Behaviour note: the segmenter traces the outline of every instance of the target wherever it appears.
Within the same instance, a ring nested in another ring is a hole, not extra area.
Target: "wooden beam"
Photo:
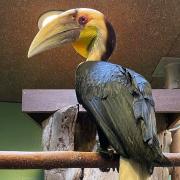
[[[64,151],[55,151],[33,152],[26,152],[6,151],[0,151],[0,169],[44,169],[65,168],[83,168],[81,167],[88,168],[114,168],[118,166],[119,160],[119,156],[114,156],[114,159],[105,159],[98,154],[99,153],[91,152],[86,152]],[[170,163],[165,163],[165,162],[160,165],[155,165],[158,166],[167,167],[176,166],[180,166],[180,153],[164,153],[165,156],[169,159]]]
[[[78,104],[76,97],[75,91],[73,89],[63,90],[29,90],[25,89],[24,91],[23,89],[22,102],[22,111],[28,113],[52,113],[64,107],[66,107],[72,105]],[[152,94],[153,92],[153,96],[155,103],[155,109],[157,113],[180,113],[180,89],[172,89],[174,90],[166,89],[153,89]],[[80,111],[85,111],[81,106],[80,107]]]
[[[152,91],[154,102],[155,100],[155,111],[158,113],[179,113],[180,111],[180,89],[153,89]]]
[[[54,90],[56,89],[50,90],[43,90],[39,89],[35,90],[30,90],[24,89],[22,95],[22,111],[28,113],[51,113],[63,108],[63,107],[67,107],[69,106],[78,104],[76,97],[75,91],[73,89],[61,90],[62,89]],[[84,111],[83,107],[82,109],[81,107],[81,111]]]

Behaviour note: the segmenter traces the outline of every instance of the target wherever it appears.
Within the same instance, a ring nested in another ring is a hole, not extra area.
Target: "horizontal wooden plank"
[[[47,90],[43,89],[35,89],[28,90],[24,89],[22,95],[22,111],[25,112],[29,113],[40,112],[53,112],[64,107],[76,104],[78,104],[76,96],[74,89],[65,89],[67,90],[59,89],[53,89]]]
[[[69,89],[65,90],[61,89],[54,90],[30,89],[31,90],[26,89],[24,91],[23,89],[22,102],[22,111],[28,113],[50,113],[62,108],[66,106],[75,105],[73,104],[78,104],[76,97],[76,95],[74,89]],[[174,90],[166,89],[153,89],[153,96],[155,103],[155,109],[157,113],[179,113],[180,111],[180,89],[172,89]],[[80,111],[84,111],[84,110],[80,105]]]
[[[152,91],[154,102],[155,100],[155,109],[157,113],[179,113],[180,111],[180,89],[153,89]]]

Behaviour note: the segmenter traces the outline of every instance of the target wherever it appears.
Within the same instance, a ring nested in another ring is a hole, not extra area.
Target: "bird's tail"
[[[132,160],[123,158],[120,158],[119,176],[119,180],[150,180],[150,175],[145,167],[144,167],[140,164]]]

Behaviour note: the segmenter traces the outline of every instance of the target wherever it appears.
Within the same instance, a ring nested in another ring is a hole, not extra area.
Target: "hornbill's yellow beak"
[[[28,57],[31,57],[44,51],[58,46],[61,44],[67,43],[68,42],[72,42],[79,38],[81,28],[79,23],[77,22],[76,17],[77,11],[76,9],[72,9],[72,10],[67,11],[57,16],[57,17],[42,28],[35,37],[29,49],[28,53]]]

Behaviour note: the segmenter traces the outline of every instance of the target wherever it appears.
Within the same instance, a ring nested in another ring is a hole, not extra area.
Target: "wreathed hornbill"
[[[112,26],[107,20],[101,12],[92,9],[82,8],[72,9],[59,14],[51,21],[40,29],[33,41],[28,52],[28,58],[48,49],[59,46],[61,44],[71,42],[75,50],[87,60],[77,66],[76,75],[76,86],[75,86],[78,102],[82,104],[87,111],[90,112],[95,119],[99,130],[100,145],[103,150],[107,150],[108,146],[111,145],[117,153],[121,154],[120,163],[120,178],[124,180],[125,178],[129,180],[147,179],[155,163],[159,163],[165,159],[159,146],[156,129],[156,123],[153,97],[152,99],[151,87],[147,80],[139,74],[127,68],[107,62],[108,59],[112,53],[115,46],[115,33]]]

